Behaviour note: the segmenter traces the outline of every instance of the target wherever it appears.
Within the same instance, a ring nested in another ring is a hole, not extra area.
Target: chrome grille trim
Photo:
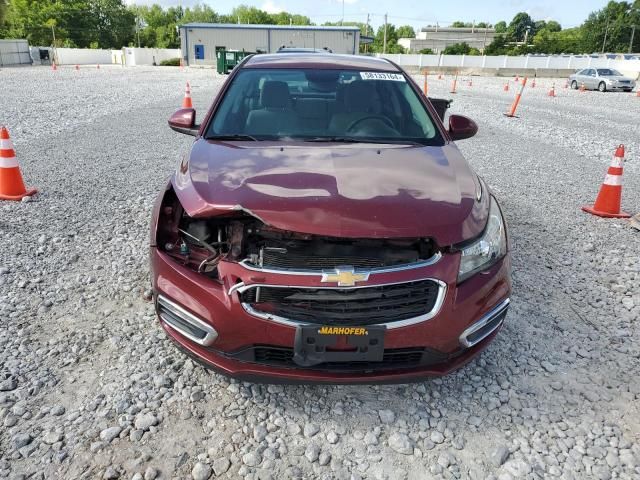
[[[387,329],[392,329],[404,327],[427,321],[436,316],[440,311],[444,302],[446,295],[447,286],[445,282],[434,278],[427,277],[414,279],[410,281],[396,282],[372,285],[347,287],[311,286],[289,285],[259,284],[249,284],[239,283],[230,288],[229,295],[234,292],[238,292],[238,298],[240,301],[240,294],[250,289],[260,287],[283,288],[346,290],[363,289],[394,285],[400,285],[413,282],[430,280],[438,284],[438,292],[436,300],[433,307],[430,312],[419,316],[397,321],[377,324],[386,326]],[[289,326],[296,327],[300,325],[312,325],[310,323],[287,318],[259,311],[254,308],[249,303],[239,302],[247,313],[258,318]]]
[[[441,252],[437,252],[428,259],[408,264],[386,267],[382,267],[367,269],[354,269],[355,273],[363,272],[372,274],[401,272],[425,267],[433,265],[439,261],[442,257]],[[251,271],[264,273],[293,275],[296,276],[322,275],[324,269],[312,270],[296,270],[259,267],[251,264],[248,259],[237,262],[244,268]]]

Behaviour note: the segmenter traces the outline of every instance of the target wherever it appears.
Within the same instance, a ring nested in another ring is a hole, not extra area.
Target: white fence
[[[130,48],[127,47],[123,48],[125,59],[125,63],[127,66],[148,65],[152,65],[154,64],[159,65],[161,61],[176,58],[180,58],[181,54],[180,49],[166,49],[144,48]]]
[[[17,39],[15,40],[0,40],[0,66],[13,65],[30,65],[32,62],[29,48],[28,41],[23,39]]]
[[[377,54],[378,57],[387,58],[404,67],[448,67],[471,68],[510,69],[561,69],[572,70],[589,67],[600,68],[614,68],[628,75],[637,76],[640,72],[640,60],[619,60],[601,57],[567,55],[567,56],[480,56],[456,55],[398,54]]]
[[[95,49],[63,48],[55,48],[55,60],[57,64],[62,65],[110,64],[112,63],[111,50]]]

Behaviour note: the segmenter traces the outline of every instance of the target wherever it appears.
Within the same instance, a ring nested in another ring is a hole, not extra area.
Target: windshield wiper
[[[227,135],[213,135],[206,137],[206,139],[215,140],[250,141],[259,141],[258,139],[252,136],[243,134],[231,134]]]
[[[303,139],[304,142],[315,142],[322,143],[320,142],[333,143],[358,143],[381,144],[400,144],[417,145],[421,144],[413,140],[393,139],[375,139],[363,137],[332,136],[334,137],[316,137]]]

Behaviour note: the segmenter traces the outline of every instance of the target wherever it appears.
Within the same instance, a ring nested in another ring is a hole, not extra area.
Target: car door
[[[597,88],[597,82],[596,73],[595,69],[589,69],[588,68],[586,77],[585,86],[589,89],[593,89]]]
[[[586,75],[587,69],[583,69],[576,72],[573,77],[577,83],[578,87],[580,87],[586,80]]]

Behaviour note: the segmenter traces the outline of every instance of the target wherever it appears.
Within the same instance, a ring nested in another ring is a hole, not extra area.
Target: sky
[[[577,1],[555,0],[451,0],[445,1],[419,0],[344,0],[344,20],[366,22],[367,14],[371,15],[370,22],[375,28],[384,22],[384,14],[388,13],[388,21],[396,25],[408,24],[416,28],[431,24],[445,25],[457,20],[468,22],[488,22],[493,24],[501,20],[510,21],[517,12],[524,11],[530,14],[534,20],[558,20],[564,28],[578,26],[585,20],[589,13],[605,6],[608,0],[585,0]],[[239,4],[245,4],[257,7],[272,13],[284,11],[306,15],[315,23],[322,23],[328,21],[340,21],[342,17],[343,0],[214,0],[126,0],[127,3],[150,4],[157,3],[163,6],[172,6],[177,5],[190,6],[199,3],[207,3],[218,13],[228,13]]]

